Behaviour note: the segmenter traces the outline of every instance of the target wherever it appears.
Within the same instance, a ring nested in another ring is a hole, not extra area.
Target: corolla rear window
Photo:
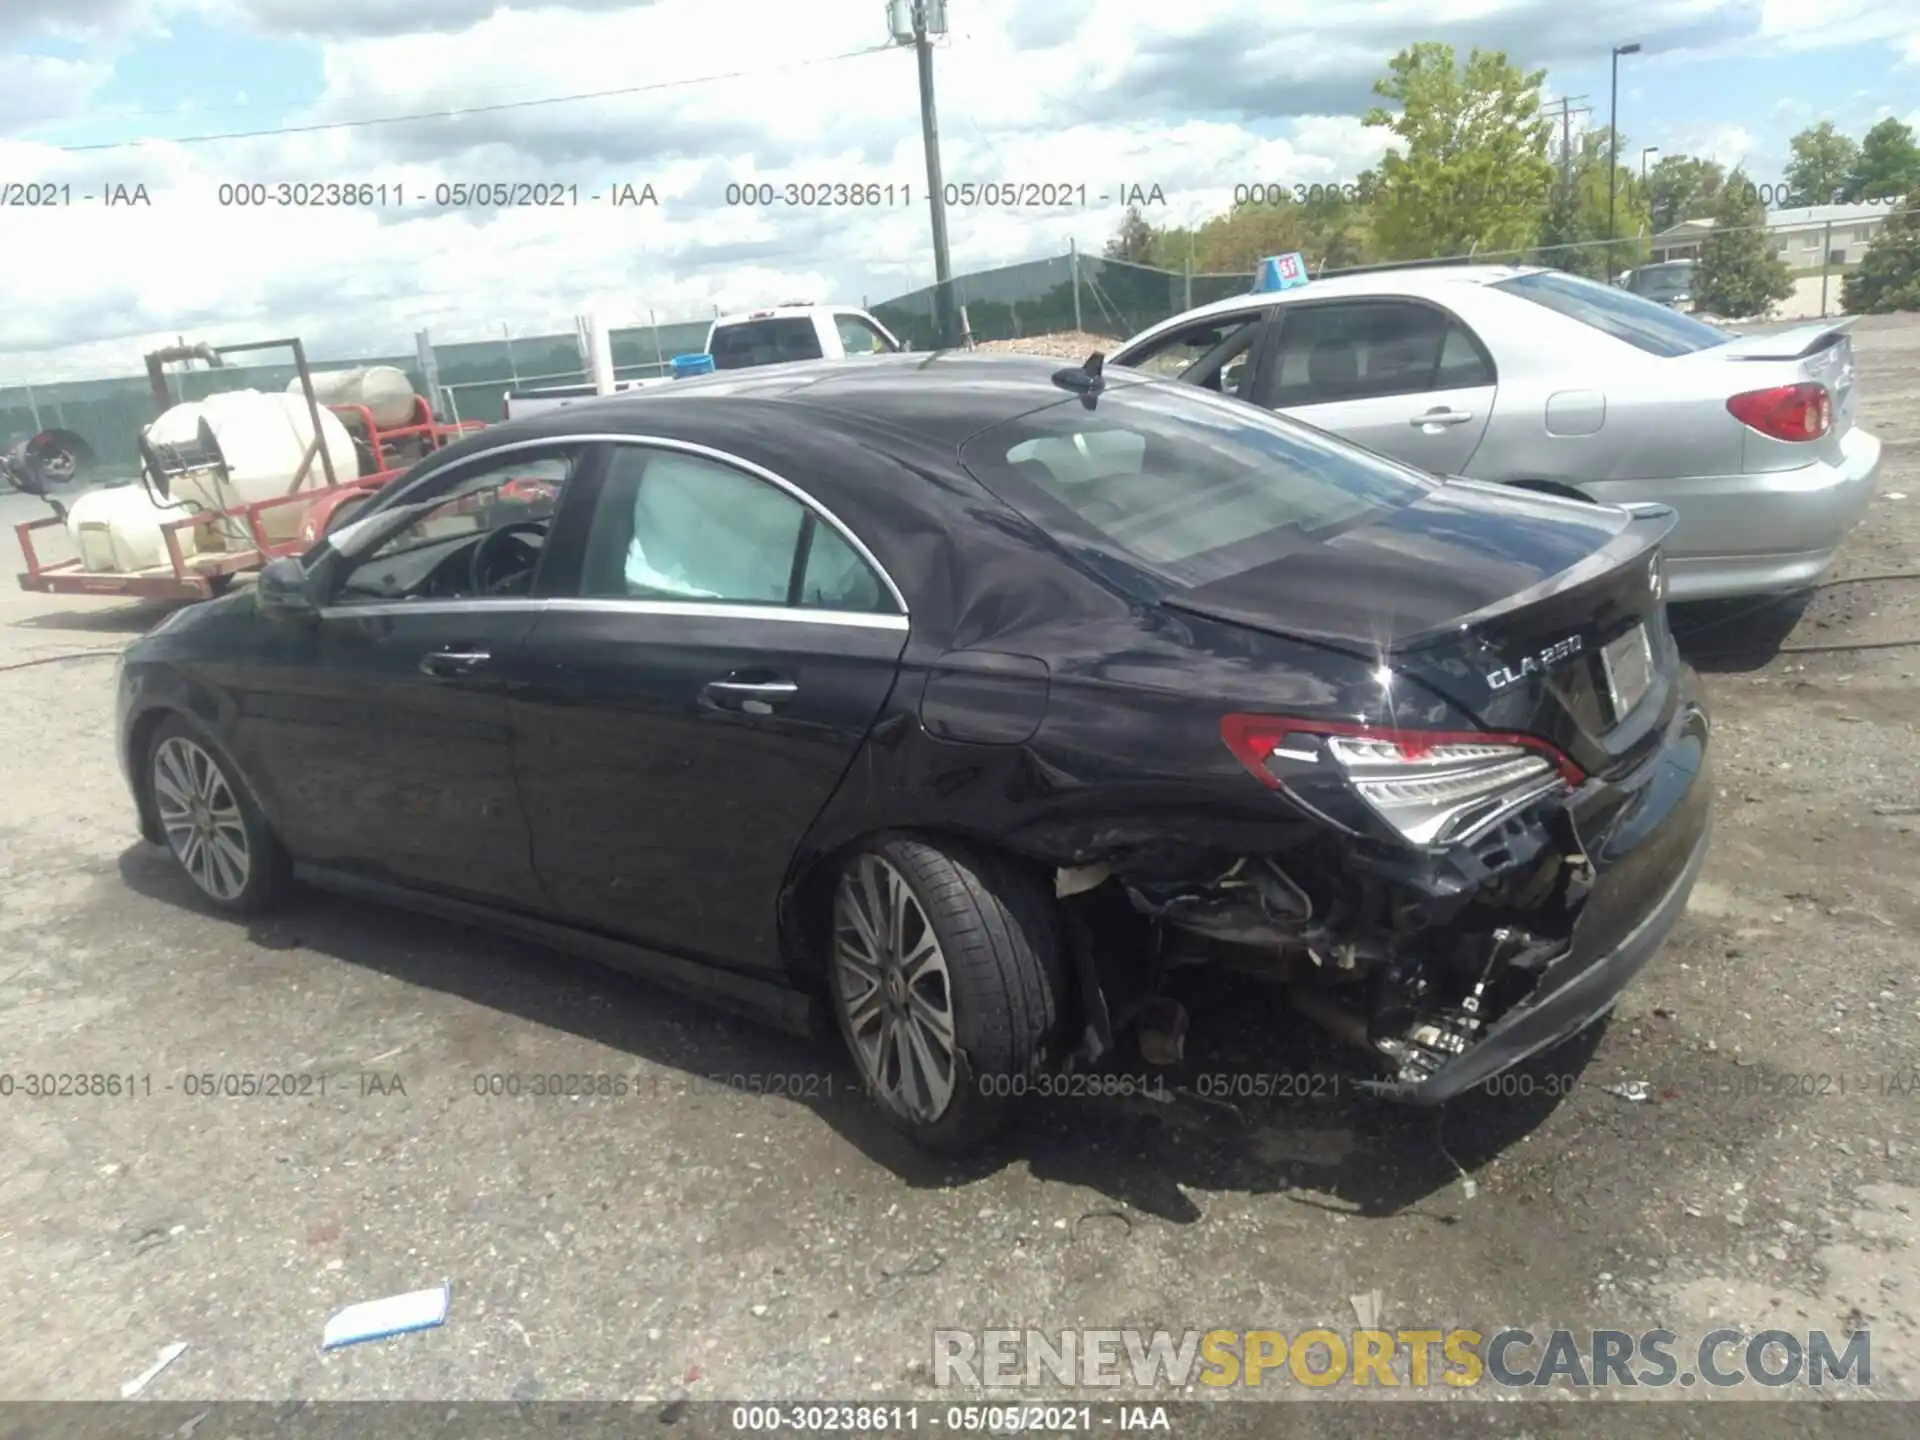
[[[1606,285],[1569,274],[1549,271],[1523,275],[1495,283],[1491,288],[1515,295],[1588,325],[1648,353],[1665,358],[1697,352],[1726,343],[1727,335],[1711,326],[1623,288]]]
[[[1290,550],[1418,500],[1432,483],[1417,473],[1336,439],[1247,405],[1183,387],[1155,384],[1123,387],[1101,394],[1091,410],[1073,398],[986,429],[963,445],[960,459],[977,480],[1032,522],[1060,539],[1113,556],[1178,587],[1194,587],[1265,563]]]

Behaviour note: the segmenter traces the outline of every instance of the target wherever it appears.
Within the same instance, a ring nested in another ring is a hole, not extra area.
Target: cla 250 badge
[[[1541,673],[1581,650],[1583,646],[1583,638],[1577,634],[1561,640],[1534,655],[1526,657],[1513,666],[1506,666],[1487,672],[1486,679],[1492,690],[1502,690],[1530,674]]]

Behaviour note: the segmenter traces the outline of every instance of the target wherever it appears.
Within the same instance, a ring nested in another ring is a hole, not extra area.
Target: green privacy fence
[[[950,283],[976,341],[1007,340],[1073,328],[1121,338],[1191,306],[1248,289],[1248,275],[1190,275],[1073,253],[956,277]],[[43,428],[73,429],[92,445],[107,474],[133,475],[138,467],[136,436],[154,418],[152,397],[144,374],[0,388],[0,442]],[[586,374],[574,334],[558,333],[519,338],[433,345],[441,389],[437,407],[445,418],[496,420],[505,393],[516,386],[582,383]],[[704,348],[709,319],[612,329],[609,336],[615,373],[621,379],[659,375],[674,356]],[[291,363],[173,371],[174,394],[190,399],[239,388],[283,390],[295,376]],[[902,340],[917,349],[934,348],[937,291],[931,285],[870,307]],[[415,355],[312,357],[316,370],[371,364],[393,365],[405,371],[421,394],[427,389]]]
[[[964,308],[969,333],[976,342],[1009,340],[1073,329],[1122,339],[1194,306],[1248,292],[1249,274],[1185,274],[1143,265],[1071,253],[951,278],[955,309]],[[873,313],[896,334],[919,350],[935,347],[939,286],[929,286],[874,306]]]

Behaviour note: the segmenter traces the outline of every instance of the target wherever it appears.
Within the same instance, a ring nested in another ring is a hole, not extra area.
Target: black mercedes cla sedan
[[[1608,508],[1429,476],[1240,402],[1136,374],[963,352],[809,364],[680,382],[488,428],[432,456],[303,557],[273,561],[252,589],[179,612],[131,647],[119,681],[120,749],[146,839],[169,846],[205,903],[235,913],[266,907],[296,876],[578,949],[797,1029],[836,1024],[875,1102],[922,1145],[957,1150],[991,1134],[1036,1076],[1108,1068],[1138,1040],[1136,1016],[1167,1012],[1169,974],[1196,961],[1253,969],[1355,1048],[1356,1077],[1390,1097],[1432,1104],[1476,1086],[1606,1013],[1681,914],[1708,843],[1707,716],[1666,625],[1660,554],[1672,512]]]

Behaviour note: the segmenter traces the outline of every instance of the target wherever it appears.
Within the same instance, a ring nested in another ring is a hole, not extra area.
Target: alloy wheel
[[[945,1114],[953,1100],[957,1065],[952,985],[946,959],[925,912],[902,873],[880,855],[868,854],[860,856],[841,878],[835,898],[833,972],[841,1017],[867,1084],[882,1101],[914,1124],[934,1124]]]
[[[213,899],[231,902],[245,889],[251,870],[251,846],[235,790],[206,749],[179,735],[167,737],[154,753],[152,772],[155,804],[169,845],[193,882]]]

